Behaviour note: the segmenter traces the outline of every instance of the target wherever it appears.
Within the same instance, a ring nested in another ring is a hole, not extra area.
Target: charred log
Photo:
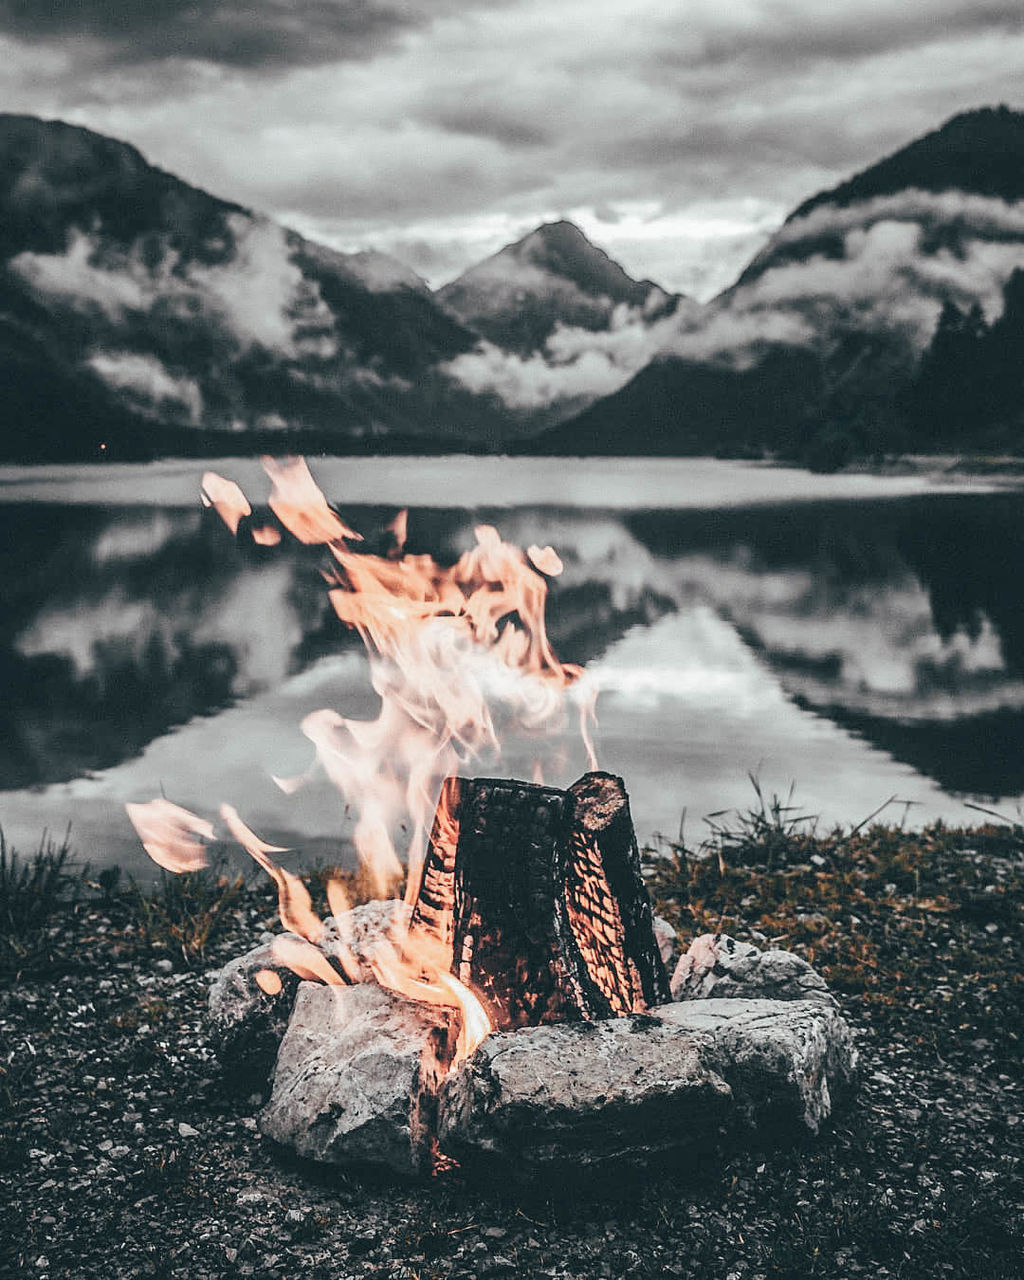
[[[626,795],[621,779],[592,772],[567,791],[512,780],[448,779],[443,789],[413,919],[414,927],[428,928],[452,948],[452,972],[483,995],[500,1030],[563,1021],[602,1019],[637,1012],[668,999],[668,981],[657,945]]]
[[[619,1016],[663,1003],[670,998],[668,979],[657,941],[649,895],[641,873],[641,865],[627,795],[622,779],[606,773],[590,772],[570,787],[568,793],[573,803],[564,893],[568,920],[577,945],[586,960],[588,972],[607,1003],[608,1012],[597,1016]]]

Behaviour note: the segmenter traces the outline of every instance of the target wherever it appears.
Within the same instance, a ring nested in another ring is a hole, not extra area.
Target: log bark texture
[[[622,779],[595,771],[566,791],[507,779],[448,779],[443,789],[413,917],[414,927],[429,928],[452,948],[452,972],[484,997],[499,1030],[557,1022],[602,1019],[640,1012],[669,998],[668,980],[656,937]]]

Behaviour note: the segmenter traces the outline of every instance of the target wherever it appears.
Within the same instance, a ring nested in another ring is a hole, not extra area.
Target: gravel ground
[[[991,854],[967,848],[965,836],[940,868],[927,850],[925,885],[920,870],[826,848],[782,873],[757,866],[731,868],[725,878],[706,863],[665,865],[651,880],[662,910],[674,916],[684,937],[719,924],[739,938],[775,939],[812,959],[838,992],[857,1034],[864,1067],[859,1093],[818,1140],[721,1155],[626,1186],[508,1188],[467,1184],[457,1171],[424,1185],[394,1184],[299,1164],[260,1141],[256,1119],[263,1095],[219,1070],[204,1027],[207,972],[251,944],[270,921],[270,901],[262,887],[238,899],[196,969],[141,934],[125,898],[80,907],[50,927],[49,957],[30,971],[0,977],[0,1276],[79,1277],[442,1277],[453,1276],[648,1277],[704,1275],[720,1280],[778,1277],[1020,1277],[1024,1246],[1024,1166],[1021,1162],[1019,849]]]

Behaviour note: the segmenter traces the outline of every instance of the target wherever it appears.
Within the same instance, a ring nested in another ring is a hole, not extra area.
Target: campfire
[[[201,494],[233,534],[271,548],[290,537],[325,549],[324,583],[337,618],[362,637],[381,711],[373,721],[348,719],[332,708],[314,712],[301,723],[315,756],[305,775],[273,781],[291,794],[322,773],[338,787],[355,817],[353,844],[379,901],[353,909],[339,877],[326,883],[330,918],[320,919],[305,884],[279,861],[288,851],[264,842],[227,801],[218,808],[223,829],[276,881],[282,934],[228,967],[210,1000],[225,1042],[281,1011],[273,1095],[264,1117],[265,1133],[321,1160],[381,1163],[408,1173],[513,1151],[520,1167],[570,1160],[586,1164],[677,1149],[707,1140],[735,1109],[737,1082],[722,1066],[722,1046],[746,1019],[754,1026],[741,1047],[748,1055],[762,1009],[720,1012],[728,1033],[687,1017],[685,1004],[673,1003],[666,965],[666,927],[657,936],[623,780],[598,768],[591,732],[596,693],[582,668],[558,660],[544,631],[547,580],[563,570],[554,548],[514,548],[486,524],[475,529],[476,544],[449,566],[408,550],[404,511],[383,532],[384,550],[374,554],[323,497],[303,460],[263,460],[272,487],[262,516],[232,480],[207,472]],[[800,1095],[805,1123],[814,1129],[831,1106],[827,1088],[849,1078],[854,1057],[833,1000],[801,971],[782,1024],[800,1053],[829,1031],[813,1064],[819,1095]],[[126,806],[145,848],[157,864],[176,873],[205,866],[219,831],[215,823],[162,798]],[[574,717],[590,771],[565,789],[544,784],[543,749]],[[503,729],[514,722],[538,747],[534,781],[473,776],[470,770],[499,757]],[[683,983],[700,963],[728,974],[731,939],[703,940],[679,962]],[[702,1000],[701,1017],[722,1003],[749,1006],[766,1000]],[[777,1045],[759,1045],[763,1057],[778,1059]],[[764,994],[755,981],[744,994]]]

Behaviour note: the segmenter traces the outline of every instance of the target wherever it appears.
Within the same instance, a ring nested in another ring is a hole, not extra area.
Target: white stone
[[[836,1097],[850,1087],[856,1073],[857,1055],[848,1026],[835,1009],[819,1000],[715,999],[675,1003],[657,1008],[651,1013],[666,1023],[703,1036],[709,1044],[707,1062],[729,1083],[739,1115],[750,1126],[796,1123],[815,1135],[832,1112]]]
[[[306,1157],[335,1165],[369,1163],[405,1174],[418,1173],[429,1157],[437,1086],[450,1037],[437,1025],[445,1019],[444,1010],[410,1001],[372,983],[338,988],[303,981],[299,987],[288,1028],[277,1056],[272,1095],[259,1120],[263,1134]]]
[[[517,1173],[539,1168],[595,1169],[645,1166],[650,1159],[669,1153],[713,1144],[713,1136],[730,1109],[730,1089],[707,1062],[708,1038],[645,1016],[631,1016],[607,1021],[550,1025],[490,1035],[469,1061],[448,1076],[441,1091],[439,1137],[442,1150],[460,1159],[497,1159]]]
[[[369,961],[374,947],[378,940],[391,934],[396,928],[404,931],[411,917],[411,908],[400,899],[369,901],[337,916],[327,918],[317,945],[328,957],[339,957],[344,947],[360,965],[360,982],[372,982],[374,977]]]
[[[655,938],[662,961],[668,969],[676,954],[678,939],[677,931],[668,921],[659,916],[653,915],[653,922]]]
[[[272,1065],[277,1048],[284,1034],[299,980],[274,960],[269,941],[228,962],[213,978],[208,997],[208,1028],[219,1058],[228,1067],[245,1066],[247,1081],[254,1075],[266,1076]],[[266,969],[276,969],[282,978],[282,989],[277,995],[269,995],[260,988],[255,980],[257,972]]]
[[[834,1008],[836,1003],[823,978],[800,956],[780,949],[760,950],[751,944],[740,942],[725,934],[706,934],[695,938],[679,961],[671,981],[672,998],[679,1001],[730,998],[781,1000],[814,1000]]]
[[[272,954],[272,940],[267,934],[259,946],[227,963],[213,978],[208,999],[209,1028],[219,1057],[229,1066],[245,1065],[249,1075],[268,1075],[285,1030],[300,980]],[[338,959],[343,944],[358,963],[361,982],[374,981],[368,958],[377,940],[408,920],[410,910],[400,899],[364,903],[337,917],[328,917],[317,947],[328,958]],[[258,970],[273,969],[282,979],[282,991],[272,996],[263,992],[255,981]],[[277,935],[302,943],[294,933]]]

